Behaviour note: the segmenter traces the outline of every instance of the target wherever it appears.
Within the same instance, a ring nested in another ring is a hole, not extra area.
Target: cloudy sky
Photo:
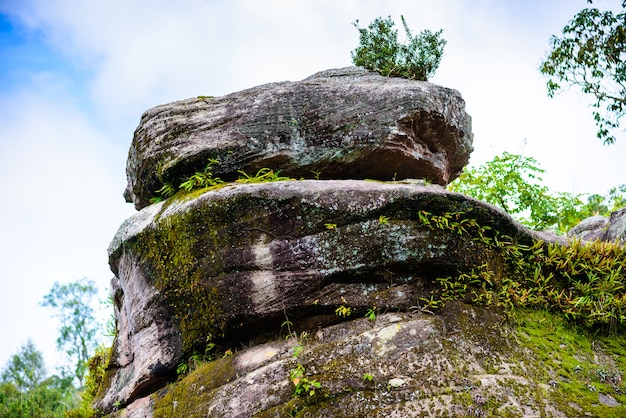
[[[480,164],[505,151],[536,157],[548,172],[543,178],[554,191],[605,193],[610,187],[625,183],[626,137],[622,133],[614,146],[603,146],[597,139],[587,100],[573,90],[552,99],[546,98],[545,81],[537,69],[548,48],[548,42],[578,10],[588,6],[584,0],[385,0],[278,0],[272,1],[250,0],[0,0],[0,281],[0,368],[29,336],[44,353],[51,369],[55,363],[56,324],[49,311],[37,305],[56,280],[65,283],[86,277],[95,281],[104,294],[112,275],[108,269],[106,248],[121,222],[135,211],[123,201],[126,156],[135,128],[143,111],[158,104],[200,95],[217,96],[268,82],[302,79],[318,71],[351,65],[350,52],[358,45],[358,33],[351,23],[358,18],[363,27],[376,17],[390,15],[398,22],[402,13],[413,30],[442,29],[448,42],[444,59],[432,82],[460,90],[473,120],[476,147],[470,163]],[[617,8],[619,0],[596,0],[599,8]]]

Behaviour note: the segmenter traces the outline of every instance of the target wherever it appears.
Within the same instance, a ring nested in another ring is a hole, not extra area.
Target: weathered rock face
[[[114,283],[118,320],[118,333],[114,345],[110,388],[97,407],[109,411],[114,403],[126,405],[138,397],[154,391],[175,374],[175,366],[185,357],[204,349],[208,340],[224,346],[265,340],[276,334],[287,317],[299,329],[313,329],[337,323],[336,307],[345,303],[361,315],[369,308],[407,311],[432,289],[436,278],[471,270],[486,263],[498,270],[499,257],[468,235],[425,226],[419,219],[419,213],[453,214],[474,219],[521,242],[529,242],[540,235],[525,229],[492,206],[435,186],[343,180],[333,181],[309,180],[254,184],[233,184],[152,205],[131,218],[121,227],[110,248],[110,264],[117,277]],[[540,236],[546,240],[559,240],[553,236]]]
[[[605,232],[608,224],[608,219],[603,216],[591,216],[593,217],[586,218],[568,232],[568,236],[579,238],[583,240],[592,241],[597,239],[601,239]]]
[[[568,333],[558,335],[566,339],[550,343],[557,329],[537,336],[557,352],[549,352],[547,358],[528,347],[529,336],[513,329],[499,313],[490,308],[454,303],[438,316],[422,313],[384,313],[372,321],[362,318],[323,328],[309,334],[244,348],[232,355],[202,365],[189,376],[149,397],[138,400],[119,415],[132,418],[213,417],[245,418],[250,417],[359,417],[380,416],[403,417],[529,417],[620,416],[624,409],[611,394],[596,394],[590,398],[597,405],[606,407],[601,415],[589,413],[570,399],[560,396],[557,387],[568,383],[556,375],[552,380],[550,367],[574,356],[579,367],[593,365],[602,371],[615,366],[597,343],[594,349],[576,351]],[[294,387],[288,375],[300,366],[311,381],[319,381],[321,385],[311,397],[307,391],[303,398],[293,395]],[[300,355],[293,356],[297,346],[301,347]],[[544,316],[536,319],[550,320]]]
[[[582,221],[568,232],[568,236],[582,239],[588,241],[598,240],[608,242],[612,242],[617,241],[626,242],[626,208],[615,211],[608,218],[601,216],[593,216]]]
[[[619,210],[612,213],[610,217],[606,231],[602,239],[609,242],[613,241],[618,240],[622,242],[626,242],[626,208],[624,208]]]
[[[626,387],[620,384],[626,361],[605,351],[602,344],[571,334],[551,313],[511,307],[548,307],[553,302],[570,315],[605,315],[606,291],[588,298],[591,279],[610,269],[611,289],[621,289],[619,271],[626,265],[620,246],[598,245],[603,252],[586,251],[550,233],[530,231],[493,206],[421,181],[367,181],[361,179],[424,178],[442,185],[452,180],[466,163],[471,149],[470,121],[458,92],[425,83],[381,77],[356,68],[326,71],[297,83],[275,83],[216,99],[193,99],[154,108],[144,114],[129,154],[127,196],[141,210],[121,226],[109,249],[117,331],[108,366],[93,405],[100,414],[129,418],[174,417],[322,417],[513,416],[517,417],[620,416],[626,414]],[[205,166],[208,158],[220,160],[213,173],[231,182],[176,194],[163,202],[147,205],[163,183],[177,184]],[[240,169],[251,174],[265,166],[299,178],[314,170],[321,179],[246,184],[232,181]],[[600,229],[603,239],[624,238],[625,211],[608,220],[590,220],[572,232],[588,239]],[[596,258],[606,266],[589,276],[576,272]],[[626,295],[613,294],[613,306],[620,306]],[[588,259],[569,263],[583,252]],[[178,377],[182,365],[192,373]],[[605,254],[614,264],[600,261]],[[603,385],[596,394],[595,381]]]
[[[381,76],[360,68],[352,67],[321,72],[301,81],[268,84],[217,98],[195,98],[155,107],[144,114],[134,136],[127,164],[128,185],[125,193],[126,199],[140,209],[148,205],[149,201],[166,182],[178,185],[181,179],[203,169],[209,157],[221,160],[214,173],[226,179],[236,178],[240,169],[252,174],[264,167],[283,170],[283,174],[298,178],[313,178],[313,171],[322,179],[375,179],[387,181],[392,179],[424,178],[435,184],[445,185],[457,177],[468,161],[472,148],[471,120],[464,109],[464,102],[458,92],[429,83]]]

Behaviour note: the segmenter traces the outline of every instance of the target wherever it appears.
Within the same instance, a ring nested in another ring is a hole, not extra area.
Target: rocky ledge
[[[321,179],[385,179],[424,178],[435,184],[445,185],[457,177],[468,161],[472,148],[471,119],[464,109],[465,103],[457,91],[426,82],[384,77],[360,68],[350,67],[320,72],[300,82],[273,83],[215,98],[202,96],[155,107],[145,112],[135,133],[128,157],[126,199],[140,209],[148,205],[150,200],[165,183],[178,185],[182,179],[204,168],[209,157],[221,161],[214,173],[229,181],[236,178],[240,169],[251,174],[264,167],[282,170],[283,174],[296,178],[313,178],[314,174]]]
[[[309,331],[334,324],[340,319],[334,312],[342,304],[361,314],[373,307],[380,311],[408,311],[437,286],[435,278],[470,272],[487,262],[495,270],[502,260],[474,236],[445,228],[434,228],[424,223],[420,216],[451,216],[450,223],[470,219],[528,245],[539,238],[547,242],[561,242],[561,238],[527,230],[494,207],[437,186],[348,180],[307,180],[253,184],[233,184],[183,195],[145,208],[122,225],[109,250],[111,267],[116,275],[113,283],[118,329],[111,358],[110,387],[99,403],[100,408],[109,411],[114,404],[127,404],[156,390],[176,375],[176,367],[186,357],[206,349],[207,340],[224,348],[241,343],[252,344],[273,338],[287,318],[295,328]]]

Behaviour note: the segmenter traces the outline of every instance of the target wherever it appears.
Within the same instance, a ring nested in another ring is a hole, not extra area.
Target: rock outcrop
[[[279,169],[286,175],[297,178],[313,178],[313,171],[322,179],[373,179],[384,180],[412,178],[424,178],[435,184],[445,185],[457,177],[468,161],[472,148],[471,119],[464,110],[465,104],[458,92],[426,82],[384,77],[356,67],[324,71],[301,81],[268,84],[217,98],[200,97],[159,106],[145,112],[135,133],[127,164],[128,186],[124,196],[139,209],[145,207],[165,183],[179,184],[183,178],[203,169],[209,158],[218,158],[221,164],[216,169],[216,174],[227,180],[236,178],[240,169],[252,174],[264,167]]]
[[[626,367],[598,341],[580,340],[550,312],[513,310],[513,306],[548,308],[551,302],[574,318],[608,313],[595,305],[606,306],[608,290],[584,299],[591,284],[581,263],[570,263],[579,251],[593,260],[611,256],[594,275],[616,266],[613,281],[625,280],[626,258],[619,246],[578,251],[564,237],[528,230],[498,208],[441,187],[457,175],[471,152],[470,122],[458,92],[429,84],[381,77],[356,68],[326,71],[297,83],[275,83],[216,99],[199,98],[158,107],[145,112],[129,153],[127,197],[141,210],[123,223],[108,249],[117,331],[106,370],[92,404],[99,414],[120,417],[223,417],[508,416],[515,417],[618,416],[626,412],[626,389],[620,382]],[[212,168],[226,183],[179,193],[157,203],[147,204],[165,182],[175,186],[203,167],[209,157],[220,161]],[[267,166],[299,179],[316,170],[321,179],[250,183],[233,181],[238,169],[252,173]],[[609,222],[606,233],[623,235],[623,217]],[[626,300],[619,284],[614,304]],[[613,324],[615,310],[598,320]],[[424,177],[428,180],[382,181],[395,178]]]
[[[582,221],[568,232],[568,236],[579,238],[586,241],[591,241],[598,240],[606,242],[612,242],[617,241],[622,242],[626,242],[626,208],[612,212],[610,217],[598,216],[590,217]]]
[[[336,322],[335,308],[343,303],[359,313],[375,306],[382,311],[401,309],[407,311],[431,290],[437,277],[470,271],[487,262],[496,263],[497,256],[468,235],[426,226],[419,219],[419,213],[461,214],[527,244],[540,235],[525,229],[494,207],[438,187],[348,180],[305,181],[252,184],[235,184],[152,205],[131,218],[121,227],[110,248],[110,265],[116,275],[114,290],[119,332],[113,347],[111,389],[101,402],[104,410],[117,402],[125,404],[160,386],[166,378],[173,376],[177,365],[184,357],[203,350],[209,338],[224,345],[253,341],[277,332],[287,317],[300,329],[313,329]],[[540,236],[547,240],[558,240],[557,236]]]

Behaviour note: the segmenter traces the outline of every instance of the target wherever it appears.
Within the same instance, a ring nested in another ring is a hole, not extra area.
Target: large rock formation
[[[121,226],[109,249],[117,332],[106,371],[93,404],[99,413],[125,417],[242,417],[489,416],[560,417],[609,412],[617,416],[625,411],[619,363],[598,344],[585,347],[547,313],[510,320],[511,305],[546,307],[545,300],[556,300],[575,317],[581,303],[568,280],[575,276],[558,255],[568,242],[563,238],[526,229],[496,207],[423,181],[367,181],[362,178],[423,177],[443,185],[459,173],[472,147],[468,120],[457,92],[424,83],[380,77],[356,68],[323,72],[301,82],[268,85],[216,99],[195,99],[155,108],[144,115],[132,145],[128,165],[128,195],[141,210]],[[208,157],[219,159],[215,174],[231,182],[178,194],[158,203],[146,204],[164,182],[178,183],[205,164]],[[232,181],[237,170],[252,172],[267,165],[299,178],[312,169],[332,179],[243,184]],[[595,391],[564,396],[583,384]],[[602,369],[602,386],[590,375]]]
[[[145,207],[164,183],[179,184],[182,178],[202,169],[210,158],[218,158],[221,163],[215,173],[226,179],[236,178],[238,169],[253,173],[262,168],[282,169],[284,174],[297,178],[312,178],[314,170],[323,179],[384,179],[425,178],[433,183],[445,185],[457,177],[467,163],[472,147],[471,120],[464,109],[464,102],[458,92],[429,83],[381,76],[360,68],[351,67],[321,72],[299,82],[272,83],[217,98],[200,97],[159,106],[145,112],[135,133],[127,164],[128,186],[125,195],[139,209]]]
[[[124,404],[159,387],[184,357],[203,350],[209,338],[223,345],[252,341],[276,332],[287,317],[301,329],[310,329],[336,322],[335,308],[343,303],[360,313],[374,306],[381,310],[407,310],[429,294],[437,277],[470,271],[487,262],[495,263],[495,256],[470,235],[425,226],[419,219],[420,212],[468,217],[528,244],[537,236],[491,206],[436,187],[348,180],[322,181],[307,180],[275,183],[237,184],[152,205],[131,218],[121,227],[110,248],[110,265],[116,275],[114,290],[119,328],[113,351],[111,389],[102,401],[104,409],[117,402]]]

